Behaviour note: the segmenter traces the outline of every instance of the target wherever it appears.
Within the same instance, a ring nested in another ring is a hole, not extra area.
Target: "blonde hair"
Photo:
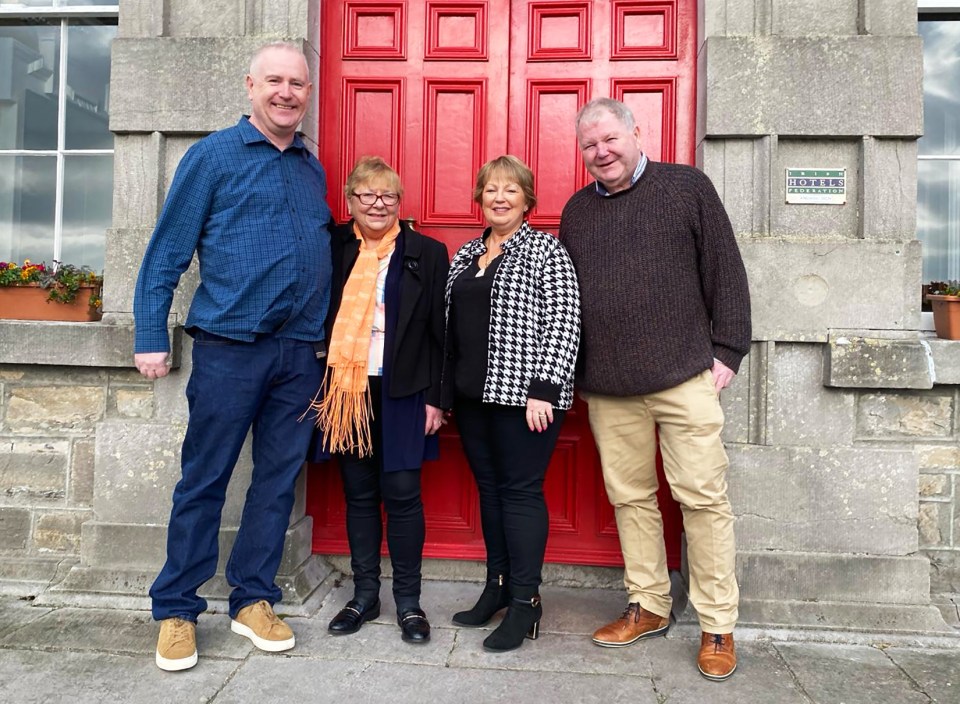
[[[473,197],[474,202],[481,203],[483,191],[488,182],[496,176],[501,176],[516,183],[520,186],[525,198],[526,205],[531,209],[537,204],[537,198],[534,189],[534,174],[523,161],[512,155],[503,155],[484,164],[478,172]]]
[[[359,185],[375,181],[385,181],[388,189],[392,190],[402,197],[403,190],[399,174],[379,156],[365,156],[358,159],[352,170],[348,176],[344,188],[344,193],[348,201]]]

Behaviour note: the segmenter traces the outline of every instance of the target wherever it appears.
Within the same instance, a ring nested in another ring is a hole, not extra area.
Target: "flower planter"
[[[952,296],[928,294],[928,298],[932,305],[936,335],[941,339],[960,340],[960,296]]]
[[[99,286],[82,286],[74,300],[68,304],[48,301],[49,291],[35,285],[11,286],[0,287],[0,318],[4,319],[82,322],[99,321],[103,315],[95,308],[90,306],[90,298],[99,294]]]

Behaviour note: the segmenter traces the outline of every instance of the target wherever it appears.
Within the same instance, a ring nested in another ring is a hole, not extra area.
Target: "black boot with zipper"
[[[500,625],[483,642],[484,649],[494,652],[503,652],[512,650],[521,646],[525,638],[533,640],[537,639],[539,635],[539,624],[542,614],[542,610],[539,594],[527,599],[511,598],[507,613]]]
[[[474,607],[469,610],[455,613],[452,618],[452,622],[456,625],[468,627],[479,627],[487,624],[497,612],[509,605],[509,589],[507,585],[506,575],[496,575],[489,577],[482,593]]]

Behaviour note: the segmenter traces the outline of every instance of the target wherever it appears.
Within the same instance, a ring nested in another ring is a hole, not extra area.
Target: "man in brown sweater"
[[[724,421],[718,395],[732,380],[749,348],[751,337],[749,297],[746,274],[728,216],[709,178],[692,167],[650,161],[641,151],[639,130],[627,105],[603,97],[587,104],[577,116],[576,130],[583,161],[596,181],[572,195],[563,212],[559,234],[577,269],[581,293],[582,328],[576,385],[589,406],[590,423],[600,452],[607,493],[615,511],[625,567],[624,578],[629,604],[619,619],[595,631],[593,642],[603,647],[620,647],[667,632],[672,606],[661,519],[656,498],[656,442],[658,429],[666,478],[682,509],[687,539],[691,602],[698,612],[702,635],[697,667],[707,679],[724,680],[737,668],[733,632],[738,615],[739,592],[735,574],[734,518],[726,494],[727,459],[720,437]]]

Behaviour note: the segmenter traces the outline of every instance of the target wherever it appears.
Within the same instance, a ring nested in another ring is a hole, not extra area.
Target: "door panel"
[[[320,157],[330,176],[330,205],[338,222],[349,218],[341,187],[358,156],[380,154],[399,171],[405,190],[400,212],[421,231],[446,243],[451,253],[482,230],[483,218],[472,197],[475,174],[484,162],[507,152],[520,156],[535,172],[539,203],[529,216],[532,226],[556,233],[563,207],[570,195],[590,181],[579,155],[573,128],[576,111],[594,97],[609,96],[624,100],[635,112],[646,152],[652,159],[694,163],[695,1],[592,0],[580,1],[485,0],[475,2],[333,0],[321,3]],[[619,564],[621,560],[613,511],[607,499],[584,404],[578,402],[567,416],[544,486],[551,518],[547,560],[583,564]],[[454,422],[441,435],[441,460],[423,465],[423,490],[427,524],[426,556],[482,559],[484,554],[475,487],[457,437]],[[347,552],[342,489],[335,465],[311,465],[308,476],[308,509],[314,518],[314,550],[326,553]],[[660,502],[664,515],[669,565],[679,566],[681,519],[661,476]]]

